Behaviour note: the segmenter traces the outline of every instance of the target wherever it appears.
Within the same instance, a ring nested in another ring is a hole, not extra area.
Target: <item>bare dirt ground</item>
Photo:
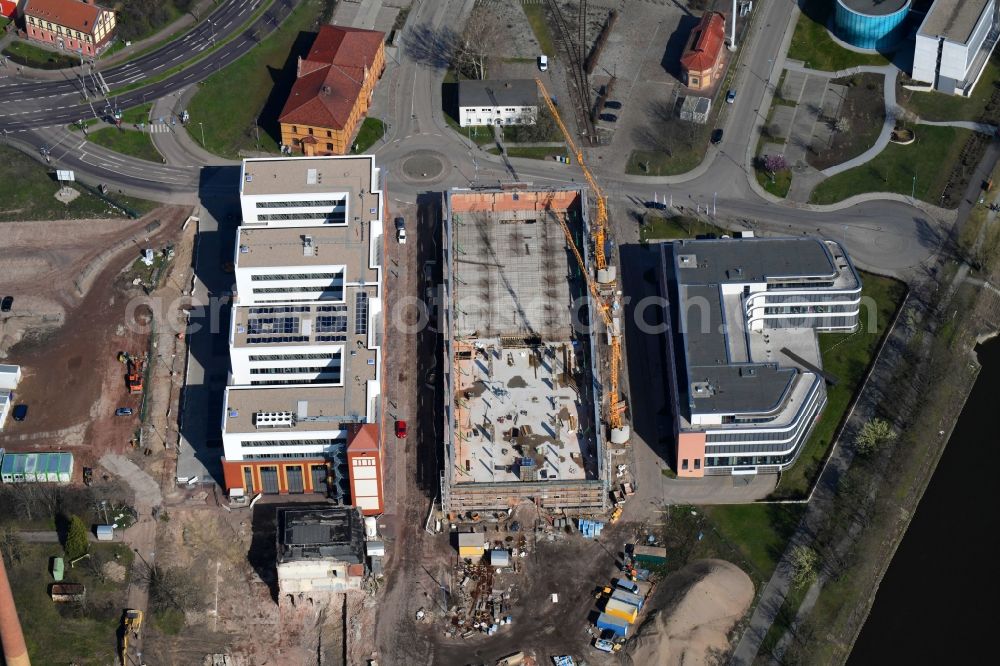
[[[163,207],[136,221],[110,220],[61,222],[6,223],[0,226],[0,262],[5,268],[4,290],[15,297],[14,310],[2,318],[0,349],[6,352],[6,362],[20,364],[24,375],[15,399],[31,408],[23,423],[9,422],[0,438],[0,446],[13,450],[68,449],[77,454],[76,470],[91,465],[106,450],[123,451],[136,426],[135,418],[114,418],[114,408],[129,405],[138,413],[139,397],[126,395],[123,366],[115,359],[119,350],[140,351],[146,349],[147,333],[140,327],[126,325],[130,301],[141,294],[120,278],[121,272],[135,261],[143,247],[158,248],[178,238],[179,230],[190,209],[182,207]]]
[[[275,603],[270,585],[274,575],[273,526],[264,525],[247,509],[227,512],[217,506],[211,493],[199,492],[184,500],[182,506],[168,506],[170,520],[160,526],[157,543],[157,561],[165,566],[183,568],[197,578],[204,591],[201,608],[186,613],[186,626],[176,636],[161,631],[154,612],[145,647],[146,662],[151,666],[163,664],[182,666],[201,663],[212,654],[228,654],[233,666],[261,666],[314,663],[333,666],[366,662],[360,655],[370,654],[372,642],[362,642],[358,658],[345,659],[345,643],[363,638],[361,615],[373,605],[366,593],[332,594],[328,598],[298,599],[293,603]]]

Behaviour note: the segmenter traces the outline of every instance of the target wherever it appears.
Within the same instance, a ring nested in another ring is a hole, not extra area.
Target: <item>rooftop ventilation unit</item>
[[[282,411],[280,412],[256,412],[254,415],[254,424],[256,428],[273,428],[290,427],[294,426],[295,422],[294,414],[289,411]]]
[[[307,169],[307,185],[314,185],[318,183],[318,170],[314,168]]]
[[[303,255],[308,257],[315,256],[315,249],[313,243],[313,237],[308,235],[303,237]]]
[[[695,267],[697,263],[696,255],[690,254],[685,254],[683,255],[678,255],[678,263],[681,268],[686,268]]]

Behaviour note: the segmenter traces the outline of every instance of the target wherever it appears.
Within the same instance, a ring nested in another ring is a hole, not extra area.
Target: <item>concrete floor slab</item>
[[[791,129],[793,121],[795,115],[796,107],[780,105],[775,107],[772,116],[770,127],[778,129],[778,133],[781,138],[788,139],[791,133]]]

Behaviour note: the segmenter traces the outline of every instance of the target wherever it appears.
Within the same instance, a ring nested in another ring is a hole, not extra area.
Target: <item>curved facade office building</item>
[[[842,40],[858,48],[886,51],[895,48],[905,35],[905,27],[904,22],[910,10],[912,0],[837,0],[834,18],[834,33]]]
[[[677,476],[696,477],[707,475],[777,473],[793,465],[827,401],[826,383],[836,380],[823,371],[817,332],[851,332],[857,329],[861,308],[861,280],[841,245],[833,241],[803,237],[680,241],[661,244],[660,292],[668,305],[668,329],[664,336],[668,398],[675,426]]]

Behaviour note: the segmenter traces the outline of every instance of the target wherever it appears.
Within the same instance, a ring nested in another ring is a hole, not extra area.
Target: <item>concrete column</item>
[[[3,650],[4,659],[7,666],[31,666],[27,650],[2,557],[0,557],[0,644]]]

